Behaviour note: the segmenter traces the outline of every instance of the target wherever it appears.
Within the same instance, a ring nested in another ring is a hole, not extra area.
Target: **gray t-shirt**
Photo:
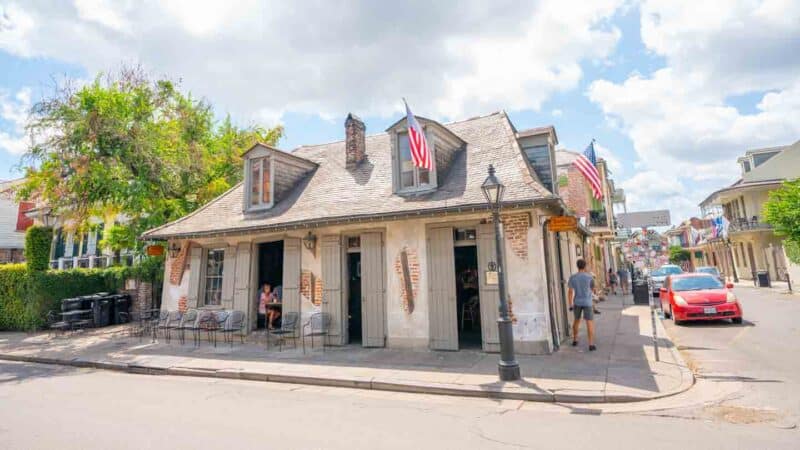
[[[592,306],[592,290],[594,287],[594,280],[591,274],[587,272],[579,272],[572,275],[569,280],[568,285],[569,288],[573,289],[574,293],[574,306]]]

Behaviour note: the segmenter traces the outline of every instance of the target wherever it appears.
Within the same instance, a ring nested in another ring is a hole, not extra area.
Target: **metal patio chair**
[[[282,351],[283,344],[284,340],[289,339],[293,340],[293,348],[296,348],[299,318],[299,313],[295,312],[286,312],[281,317],[281,327],[277,329],[267,330],[266,341],[266,349],[269,350],[269,340],[270,336],[274,336],[279,341],[279,351]]]
[[[230,343],[231,349],[233,346],[234,334],[239,333],[240,338],[242,345],[244,342],[244,337],[245,315],[242,311],[234,310],[228,316],[225,320],[222,327],[218,331],[222,333],[226,341]]]
[[[48,328],[48,336],[52,333],[57,336],[59,332],[63,335],[71,328],[71,324],[68,321],[62,320],[61,313],[57,311],[52,310],[47,313],[46,319]]]
[[[181,319],[180,323],[177,328],[180,332],[180,341],[182,346],[185,342],[185,331],[188,330],[194,331],[197,326],[198,315],[198,311],[194,309],[190,309],[184,313]]]
[[[318,336],[322,337],[322,348],[324,353],[326,345],[325,339],[328,335],[330,330],[331,318],[330,314],[323,312],[312,314],[307,322],[303,326],[302,341],[304,355],[306,350],[306,337],[311,336],[311,349],[314,350],[314,337]]]
[[[153,343],[157,340],[158,336],[157,334],[158,330],[163,329],[169,319],[169,311],[165,310],[161,310],[151,321],[151,330]]]
[[[210,343],[213,337],[214,348],[217,346],[217,332],[223,329],[228,317],[230,314],[230,312],[225,310],[213,311],[213,322],[209,321],[206,325],[205,331],[206,330],[209,341]]]
[[[171,331],[179,327],[182,319],[183,314],[180,311],[177,310],[168,312],[168,317],[166,321],[158,326],[158,329],[163,330],[165,338],[168,343],[171,341]]]

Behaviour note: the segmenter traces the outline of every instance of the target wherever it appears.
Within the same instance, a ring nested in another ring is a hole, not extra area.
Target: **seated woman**
[[[275,328],[275,320],[281,317],[281,308],[279,305],[275,305],[275,303],[281,303],[282,299],[282,286],[277,286],[269,293],[267,302],[268,320],[268,324],[269,328]]]

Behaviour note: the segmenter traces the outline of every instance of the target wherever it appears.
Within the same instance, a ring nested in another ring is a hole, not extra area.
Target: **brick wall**
[[[176,285],[180,285],[185,268],[189,247],[189,241],[183,241],[181,244],[181,249],[179,254],[176,258],[172,258],[170,264],[170,274],[169,279],[171,284]]]
[[[153,288],[152,283],[136,281],[136,289],[126,289],[122,290],[122,293],[128,294],[131,302],[128,310],[133,313],[138,313],[144,310],[152,308],[152,300]],[[185,298],[184,300],[184,307],[185,305]]]
[[[579,218],[584,217],[588,220],[591,206],[588,194],[590,187],[584,176],[574,167],[570,166],[566,172],[567,182],[567,186],[561,186],[559,191],[565,203],[573,212]],[[560,176],[565,174],[561,171]]]
[[[506,241],[509,241],[511,248],[515,255],[525,261],[528,261],[528,230],[530,227],[530,215],[527,213],[517,213],[515,214],[502,214],[503,229]]]
[[[401,298],[403,309],[406,313],[412,313],[414,309],[414,299],[417,299],[420,274],[420,268],[417,251],[412,248],[404,247],[395,258],[394,269],[400,280]],[[404,267],[404,258],[407,263],[407,267]],[[406,273],[408,273],[408,279],[406,279]],[[404,252],[406,256],[403,258]]]
[[[316,275],[309,270],[303,270],[301,273],[300,294],[309,299],[313,304],[318,306],[321,304],[323,287],[322,278]]]

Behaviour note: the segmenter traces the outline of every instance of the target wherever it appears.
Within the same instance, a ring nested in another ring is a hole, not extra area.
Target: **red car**
[[[734,323],[738,324],[742,323],[742,307],[732,290],[733,284],[724,285],[719,279],[709,274],[697,273],[689,273],[669,276],[660,290],[660,296],[661,308],[667,318],[672,317],[677,325],[685,321],[729,319]]]

